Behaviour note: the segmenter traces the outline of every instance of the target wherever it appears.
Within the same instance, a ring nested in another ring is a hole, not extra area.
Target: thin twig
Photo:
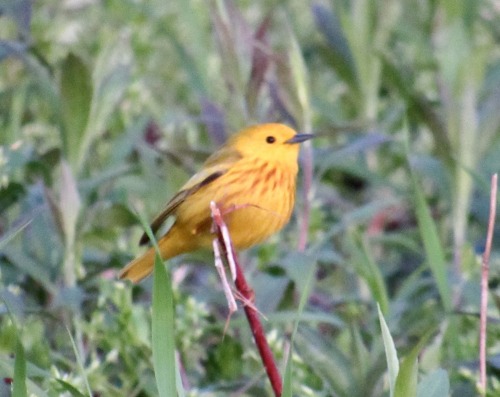
[[[487,381],[486,364],[486,342],[487,320],[488,290],[488,283],[489,263],[494,229],[496,212],[497,192],[497,174],[495,173],[491,179],[490,208],[487,236],[485,248],[482,259],[481,278],[481,292],[480,315],[480,335],[479,346],[480,350],[479,354],[480,366],[480,380],[479,387],[481,395],[485,396],[486,394]]]
[[[236,273],[235,285],[237,290],[242,296],[244,300],[250,302],[250,304],[244,304],[244,310],[256,344],[267,374],[276,397],[280,397],[282,392],[282,380],[272,352],[267,342],[263,328],[259,318],[259,314],[254,305],[255,299],[254,292],[247,282],[239,262],[239,259],[234,250],[231,240],[226,238],[223,234],[223,229],[228,230],[225,224],[220,211],[215,204],[211,204],[212,216],[219,245],[222,249],[222,256],[230,263],[229,256],[233,260]]]
[[[228,303],[229,313],[230,317],[237,309],[237,305],[226,277],[226,273],[223,264],[223,260],[220,251],[220,243],[218,239],[213,240],[213,246],[215,265],[216,268],[222,283],[223,289]]]
[[[277,397],[281,396],[282,390],[282,380],[274,358],[274,356],[267,342],[263,328],[259,318],[258,312],[251,305],[245,305],[244,309],[255,341],[275,395]],[[240,293],[252,302],[256,301],[255,300],[254,292],[247,283],[237,257],[235,256],[236,262],[237,278],[235,282],[236,287]]]

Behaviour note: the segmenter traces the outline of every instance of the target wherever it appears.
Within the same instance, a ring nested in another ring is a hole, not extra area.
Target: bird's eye
[[[274,143],[276,139],[275,138],[274,136],[269,136],[266,138],[266,142],[270,144]]]

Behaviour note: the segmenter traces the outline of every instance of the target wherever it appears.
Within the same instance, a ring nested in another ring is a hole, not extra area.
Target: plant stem
[[[229,244],[226,244],[227,240],[224,238],[222,230],[227,229],[220,211],[215,204],[212,208],[212,216],[216,229],[216,233],[219,244],[222,249],[223,258],[229,263],[231,258],[234,261],[236,273],[235,285],[237,290],[241,295],[242,300],[244,303],[244,310],[252,333],[267,374],[276,397],[280,397],[282,393],[282,380],[272,352],[267,342],[262,324],[260,320],[258,312],[254,305],[255,299],[255,294],[252,288],[248,284],[240,264],[239,259],[233,247],[232,243],[229,238]]]
[[[267,342],[259,315],[257,311],[253,305],[245,304],[244,306],[244,310],[260,355],[270,381],[274,392],[277,397],[281,396],[282,390],[282,383],[281,376],[275,362],[273,354]],[[235,282],[236,288],[243,296],[247,300],[253,304],[255,301],[255,295],[253,289],[249,286],[239,263],[239,258],[235,255],[235,259],[237,275]]]

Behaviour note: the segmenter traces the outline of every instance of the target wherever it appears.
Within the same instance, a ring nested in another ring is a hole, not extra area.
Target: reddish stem
[[[272,386],[274,392],[277,397],[281,396],[282,390],[282,383],[281,376],[275,362],[273,354],[267,342],[261,322],[258,313],[252,305],[244,304],[244,310],[248,321],[263,363]],[[233,252],[236,265],[237,275],[235,283],[237,289],[245,299],[249,301],[253,304],[255,301],[255,295],[253,289],[248,284],[240,265],[237,255]]]
[[[222,249],[223,255],[227,262],[228,255],[233,257],[236,269],[236,277],[235,284],[236,288],[241,295],[244,303],[245,301],[244,310],[256,344],[267,374],[276,397],[280,397],[282,393],[282,383],[281,376],[278,369],[272,352],[267,342],[259,315],[253,304],[255,301],[255,295],[253,290],[248,284],[239,262],[239,259],[231,243],[229,248],[226,245],[222,233],[222,228],[227,228],[218,208],[212,210],[212,215],[216,229],[217,238]]]

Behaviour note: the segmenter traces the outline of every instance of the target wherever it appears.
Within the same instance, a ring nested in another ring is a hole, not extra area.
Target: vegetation
[[[137,243],[144,229],[139,219],[150,219],[228,134],[254,122],[281,121],[319,137],[304,148],[295,215],[285,231],[241,256],[248,282],[253,285],[269,343],[286,378],[284,396],[478,396],[480,264],[487,230],[491,174],[500,169],[500,13],[495,0],[282,1],[61,1],[0,0],[0,395],[72,396],[152,396],[177,392],[179,396],[273,395],[241,310],[232,317],[225,331],[227,308],[210,252],[201,252],[168,261],[166,275],[158,264],[155,271],[165,290],[151,278],[136,287],[116,280],[117,271],[141,251]],[[487,396],[500,396],[500,344],[499,309],[500,245],[497,237],[491,252],[487,339],[488,367]],[[153,361],[157,370],[175,377],[154,379]],[[179,365],[174,364],[173,340]],[[175,312],[167,312],[172,298]]]

